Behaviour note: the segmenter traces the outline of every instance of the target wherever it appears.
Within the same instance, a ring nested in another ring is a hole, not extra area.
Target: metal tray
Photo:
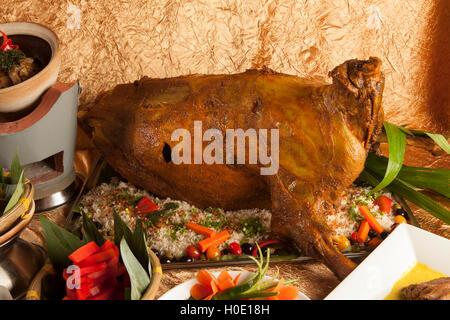
[[[114,172],[104,159],[100,157],[94,165],[94,168],[88,178],[84,181],[69,213],[65,222],[65,228],[73,232],[80,215],[73,210],[78,206],[83,195],[96,186],[104,182],[108,182],[113,177],[117,177],[122,178],[118,174]],[[199,268],[209,268],[229,266],[241,266],[254,264],[253,260],[243,255],[233,259],[213,260],[202,261],[198,260],[191,262],[176,262],[161,264],[164,270]],[[313,261],[316,259],[305,256],[291,255],[289,256],[271,256],[270,263],[300,263]],[[360,252],[348,252],[343,255],[358,262],[362,261],[371,251],[362,251]],[[404,200],[394,195],[396,201],[400,203],[407,212],[413,225],[420,227],[411,210]]]

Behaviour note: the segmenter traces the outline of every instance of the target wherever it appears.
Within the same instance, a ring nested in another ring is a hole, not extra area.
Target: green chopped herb
[[[258,216],[254,218],[249,218],[242,221],[241,222],[240,227],[240,231],[247,237],[252,237],[263,232],[264,230],[263,226]]]
[[[356,205],[352,205],[349,211],[350,213],[350,220],[357,222],[359,222],[363,220],[364,218],[360,212],[359,211]]]

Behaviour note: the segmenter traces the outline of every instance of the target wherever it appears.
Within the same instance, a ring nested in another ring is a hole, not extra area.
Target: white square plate
[[[431,268],[444,274],[450,276],[450,240],[407,224],[401,224],[350,274],[324,299],[329,300],[380,300],[387,296],[396,282],[400,279],[403,274],[419,262],[424,264]]]

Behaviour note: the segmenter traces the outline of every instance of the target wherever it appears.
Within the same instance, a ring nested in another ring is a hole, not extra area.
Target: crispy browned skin
[[[355,267],[354,263],[344,257],[333,245],[324,218],[324,213],[329,210],[345,188],[355,180],[363,169],[368,150],[382,127],[383,115],[381,100],[384,83],[379,59],[371,57],[368,61],[350,60],[335,68],[330,74],[334,84],[318,84],[293,76],[273,72],[269,70],[250,70],[244,73],[231,75],[195,75],[166,79],[154,79],[144,78],[132,84],[119,85],[111,91],[101,95],[90,109],[83,114],[81,120],[89,129],[94,142],[108,162],[125,178],[159,196],[184,200],[198,207],[220,207],[226,209],[251,208],[270,208],[273,214],[272,227],[274,232],[293,239],[307,254],[320,259],[342,279]],[[173,147],[177,142],[171,142],[171,133],[178,128],[188,129],[193,135],[194,120],[201,120],[203,129],[216,128],[225,133],[225,129],[279,129],[280,141],[280,168],[277,175],[261,176],[258,165],[193,165],[177,165],[164,159],[163,150],[165,143]]]

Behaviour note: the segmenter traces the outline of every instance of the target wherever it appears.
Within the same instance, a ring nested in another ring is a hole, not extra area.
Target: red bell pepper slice
[[[116,252],[114,248],[110,248],[110,249],[104,251],[100,251],[94,254],[89,256],[77,264],[80,267],[86,267],[91,265],[100,263],[105,261],[114,260],[117,256]]]
[[[278,243],[281,241],[277,239],[271,239],[269,240],[265,240],[258,244],[260,248],[261,248],[268,245]],[[252,256],[257,256],[258,251],[257,247],[255,247],[252,252]]]
[[[114,248],[117,246],[114,243],[109,240],[106,240],[104,244],[100,247],[100,250],[104,251],[112,248]]]
[[[149,213],[159,209],[159,208],[149,197],[145,196],[136,204],[135,209],[135,213],[139,215],[145,215]]]
[[[85,259],[99,250],[99,249],[98,245],[94,242],[92,241],[81,247],[69,255],[69,259],[75,263],[78,263]]]
[[[98,293],[94,295],[87,298],[87,300],[108,300],[114,293],[116,286],[117,282],[115,278],[111,279],[113,280],[107,282],[100,286],[92,288],[92,293],[98,292]]]
[[[389,198],[385,196],[380,196],[375,199],[374,204],[378,206],[382,212],[386,213],[384,214],[389,214],[390,212],[392,200]]]
[[[101,263],[80,268],[80,275],[82,276],[88,274],[94,273],[102,270],[108,267],[106,262],[101,262]]]
[[[69,289],[67,286],[66,288],[66,295],[69,299],[70,300],[78,300],[77,296],[76,291],[75,289]]]
[[[90,292],[93,287],[94,287],[94,283],[92,279],[91,279],[86,276],[82,277],[81,278],[80,284],[79,288],[76,289],[76,295],[78,300],[84,300],[92,294]]]

